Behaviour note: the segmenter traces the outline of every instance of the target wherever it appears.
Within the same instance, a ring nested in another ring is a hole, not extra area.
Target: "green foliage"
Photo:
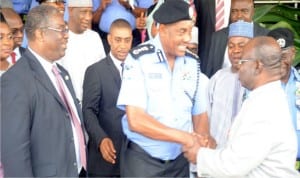
[[[300,20],[299,22],[300,14],[300,10],[296,8],[287,5],[277,4],[275,5],[263,5],[255,7],[254,21],[258,23],[262,26],[267,28],[271,30],[274,29],[281,27],[290,29],[294,34],[294,41],[297,52],[295,58],[293,65],[296,66],[296,65],[300,65]]]

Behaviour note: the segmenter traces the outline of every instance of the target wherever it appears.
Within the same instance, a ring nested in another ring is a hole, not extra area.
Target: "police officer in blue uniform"
[[[294,126],[297,136],[298,145],[297,162],[297,170],[300,171],[300,76],[298,72],[292,65],[293,61],[295,57],[296,51],[294,44],[294,35],[289,29],[285,28],[278,28],[269,32],[268,35],[276,39],[282,50],[282,64],[281,62],[282,70],[282,79],[281,77],[282,86],[286,94],[288,99],[289,107],[292,117]]]
[[[199,64],[196,56],[186,50],[191,37],[191,31],[194,24],[192,17],[193,13],[193,9],[185,2],[181,0],[168,0],[162,4],[154,14],[154,19],[158,24],[158,34],[154,39],[132,49],[125,61],[122,84],[117,104],[119,108],[126,110],[126,114],[122,119],[123,131],[127,137],[124,143],[121,158],[121,177],[189,177],[189,163],[184,157],[181,149],[183,145],[188,146],[192,146],[197,140],[195,136],[197,134],[205,135],[208,140],[212,140],[209,134],[209,128],[206,110],[206,87],[208,79],[201,73]]]

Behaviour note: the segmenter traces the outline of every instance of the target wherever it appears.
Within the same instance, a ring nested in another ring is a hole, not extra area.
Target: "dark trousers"
[[[129,141],[125,141],[122,148],[121,157],[121,177],[189,177],[189,165],[188,161],[184,158],[183,154],[179,155],[175,160],[165,161],[152,157],[136,144]]]

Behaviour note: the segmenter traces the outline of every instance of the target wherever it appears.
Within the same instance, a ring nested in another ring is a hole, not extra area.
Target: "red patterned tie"
[[[59,92],[60,96],[64,103],[67,108],[72,120],[72,122],[75,127],[76,132],[78,137],[80,149],[80,157],[81,163],[85,170],[86,170],[86,151],[84,137],[83,131],[80,124],[79,119],[71,106],[70,102],[67,97],[66,92],[66,90],[63,84],[63,80],[61,75],[56,66],[57,65],[53,65],[52,71],[54,74],[56,78],[57,83],[59,90]]]
[[[224,0],[216,0],[216,18],[215,31],[217,31],[221,29],[222,27],[223,29],[224,22],[225,24],[224,17],[225,14],[224,9]]]
[[[16,63],[16,54],[17,53],[13,52],[9,55],[11,55],[11,59],[13,65],[14,64]]]

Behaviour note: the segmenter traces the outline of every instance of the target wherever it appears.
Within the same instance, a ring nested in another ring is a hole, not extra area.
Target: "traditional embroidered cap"
[[[92,0],[69,0],[68,3],[68,7],[93,7],[93,3]]]
[[[153,16],[154,20],[159,23],[164,24],[169,24],[177,22],[183,20],[192,20],[194,11],[192,7],[190,7],[188,3],[182,0],[166,0],[156,11]]]
[[[268,35],[269,36],[274,38],[282,49],[289,47],[294,45],[294,35],[292,31],[286,28],[279,28],[275,29],[269,32]]]
[[[231,23],[229,26],[229,33],[228,37],[237,36],[251,38],[253,38],[253,23],[251,23],[243,21],[236,21],[238,22]]]

